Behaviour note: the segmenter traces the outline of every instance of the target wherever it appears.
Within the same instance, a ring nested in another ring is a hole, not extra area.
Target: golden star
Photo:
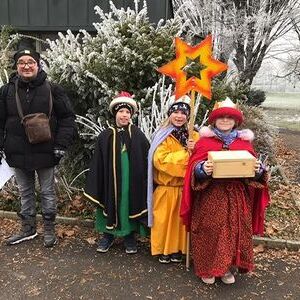
[[[217,60],[212,57],[212,36],[209,35],[200,43],[194,47],[189,45],[177,37],[175,39],[176,59],[159,68],[158,71],[173,78],[176,82],[175,91],[175,98],[177,99],[188,93],[193,89],[207,98],[211,100],[211,79],[215,76],[227,69],[227,65]],[[199,74],[195,76],[190,77],[188,72],[190,61],[194,64],[198,61],[198,68],[193,65],[190,67],[194,70],[198,70]]]

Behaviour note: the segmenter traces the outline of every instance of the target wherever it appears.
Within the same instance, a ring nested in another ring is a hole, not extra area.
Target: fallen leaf
[[[97,238],[95,237],[89,237],[85,239],[86,242],[87,240],[88,244],[93,245],[97,244],[96,243]]]
[[[254,252],[254,253],[258,254],[256,253],[261,253],[265,251],[265,248],[263,244],[260,244],[256,246],[256,248],[255,246],[253,250]]]

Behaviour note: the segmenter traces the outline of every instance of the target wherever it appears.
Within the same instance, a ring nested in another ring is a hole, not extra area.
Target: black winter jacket
[[[1,87],[0,92],[0,149],[4,148],[7,162],[12,167],[30,170],[51,167],[56,164],[56,160],[54,156],[54,149],[59,149],[64,150],[71,145],[76,132],[75,121],[75,116],[70,104],[68,97],[61,86],[51,83],[51,88],[53,100],[53,107],[50,122],[53,139],[48,142],[36,144],[29,144],[25,131],[18,113],[15,97],[15,82],[18,76],[14,74],[7,85]],[[45,82],[47,76],[44,71],[40,71],[35,79],[29,82],[24,82],[19,78],[18,91],[24,115],[34,113],[41,112],[49,114],[49,89]]]

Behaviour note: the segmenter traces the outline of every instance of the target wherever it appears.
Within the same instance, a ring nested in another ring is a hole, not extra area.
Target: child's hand
[[[213,162],[208,160],[203,164],[203,168],[205,172],[207,175],[211,175],[213,171]]]
[[[258,173],[259,173],[261,165],[261,161],[260,160],[256,160],[255,165],[255,172]]]
[[[189,139],[191,140],[188,140],[187,144],[187,148],[189,152],[192,152],[194,149],[195,145],[195,141],[193,139]]]

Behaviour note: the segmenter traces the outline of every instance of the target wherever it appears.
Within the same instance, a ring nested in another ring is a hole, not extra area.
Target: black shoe
[[[178,253],[174,253],[170,255],[170,258],[171,262],[178,263],[182,262],[182,253],[180,252],[176,252]]]
[[[137,253],[137,245],[136,240],[134,234],[135,233],[132,233],[124,237],[125,252],[128,254],[133,254]]]
[[[9,245],[15,245],[20,243],[26,241],[33,239],[38,235],[35,229],[33,229],[29,231],[24,231],[21,229],[22,230],[18,233],[10,237],[6,240],[6,244]]]
[[[98,246],[96,250],[97,252],[104,253],[108,252],[108,251],[113,244],[114,240],[114,236],[110,234],[104,234],[104,236],[99,242]]]
[[[44,246],[48,248],[50,248],[57,244],[58,243],[58,239],[56,238],[55,231],[55,215],[50,215],[52,216],[44,216]]]
[[[170,263],[170,256],[168,255],[160,255],[159,258],[159,262],[163,264],[167,264]]]
[[[53,236],[49,236],[45,235],[44,238],[44,245],[46,248],[50,248],[53,247],[53,246],[58,244],[58,240],[55,235]]]
[[[36,231],[36,224],[35,217],[29,216],[24,216],[20,215],[22,224],[19,233],[16,234],[10,237],[6,240],[6,244],[9,245],[15,245],[25,241],[33,239],[38,235]]]

